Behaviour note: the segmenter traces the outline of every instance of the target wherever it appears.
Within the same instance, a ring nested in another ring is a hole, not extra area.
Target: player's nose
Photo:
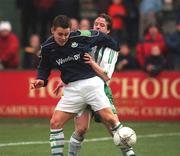
[[[96,30],[100,30],[100,27],[96,26]]]

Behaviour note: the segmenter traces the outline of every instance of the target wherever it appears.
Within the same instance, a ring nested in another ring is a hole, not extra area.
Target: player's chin
[[[64,46],[66,44],[64,43],[59,43],[60,46]]]
[[[66,41],[59,41],[59,44],[60,46],[64,46],[66,43]]]

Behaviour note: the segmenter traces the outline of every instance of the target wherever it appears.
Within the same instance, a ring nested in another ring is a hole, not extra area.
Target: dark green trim
[[[55,134],[63,132],[63,130],[58,130],[60,131],[50,132],[50,134]]]
[[[113,100],[112,92],[110,87],[105,83],[104,86],[104,91],[109,100],[109,101],[111,105],[112,112],[115,114],[117,114],[117,111],[114,105]]]
[[[57,148],[61,148],[65,146],[63,145],[57,145],[55,146],[51,146],[51,149]]]
[[[53,156],[64,156],[64,154],[62,153],[52,153]]]
[[[65,139],[63,138],[54,138],[49,140],[50,142],[55,141],[60,141]]]
[[[111,64],[115,53],[113,50],[111,50],[110,55],[108,61],[109,64]]]

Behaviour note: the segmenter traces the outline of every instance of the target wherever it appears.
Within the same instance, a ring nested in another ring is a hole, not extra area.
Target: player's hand
[[[64,86],[65,85],[61,80],[53,91],[53,93],[57,96],[58,96],[61,90]]]
[[[44,80],[36,79],[37,80],[32,80],[30,86],[31,90],[32,89],[40,88],[44,86]]]
[[[91,56],[90,54],[86,53],[85,52],[83,60],[84,58],[85,62],[85,63],[90,64],[92,64],[94,61]]]

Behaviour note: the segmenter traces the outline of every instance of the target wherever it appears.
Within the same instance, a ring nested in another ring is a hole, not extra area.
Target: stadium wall
[[[113,77],[110,84],[113,94],[115,104],[118,111],[118,115],[121,120],[155,120],[164,121],[168,120],[175,121],[180,120],[180,72],[170,72],[168,71],[162,72],[157,78],[149,77],[146,73],[137,71],[133,72],[128,72],[114,73]],[[53,111],[56,104],[59,100],[62,94],[62,92],[57,96],[53,95],[53,90],[57,84],[59,80],[59,74],[57,71],[53,71],[49,80],[48,87],[37,90],[30,90],[30,81],[36,77],[36,71],[0,71],[0,117],[16,117],[20,118],[39,117],[50,117]]]

